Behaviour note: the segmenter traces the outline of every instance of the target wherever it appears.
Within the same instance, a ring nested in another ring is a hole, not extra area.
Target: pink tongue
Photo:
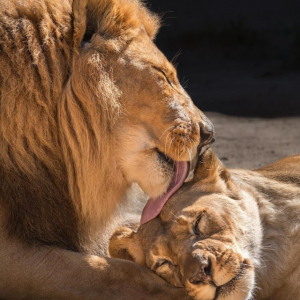
[[[170,185],[165,193],[161,196],[157,198],[150,198],[147,203],[143,210],[140,222],[141,225],[149,221],[159,215],[163,207],[168,200],[181,186],[185,180],[188,174],[188,163],[186,162],[175,162],[175,174]]]

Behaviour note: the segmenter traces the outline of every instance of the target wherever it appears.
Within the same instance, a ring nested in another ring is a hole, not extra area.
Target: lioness
[[[139,227],[137,232],[122,227],[115,232],[110,241],[110,256],[132,260],[141,265],[147,267],[173,285],[186,288],[190,296],[200,300],[242,300],[249,299],[280,300],[300,300],[300,155],[289,157],[255,171],[239,170],[227,170],[211,150],[207,150],[200,158],[192,181],[185,184],[167,203],[158,217]]]
[[[119,208],[137,183],[150,198],[146,206],[142,217],[145,222],[157,215],[170,195],[177,190],[185,179],[189,170],[188,165],[200,148],[212,139],[213,131],[212,124],[193,104],[190,98],[179,83],[174,67],[157,48],[153,41],[159,26],[158,17],[152,14],[137,0],[0,0],[0,299],[92,299],[127,300],[135,298],[152,299],[179,299],[187,293],[182,289],[176,289],[148,270],[131,262],[101,257],[107,248],[105,242],[106,229],[113,224]]]

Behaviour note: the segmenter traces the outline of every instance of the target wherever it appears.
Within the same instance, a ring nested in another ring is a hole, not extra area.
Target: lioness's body
[[[152,42],[159,25],[159,19],[147,10],[140,1],[130,0],[0,0],[0,299],[102,299],[131,299],[136,296],[146,299],[168,299],[170,294],[176,297],[185,294],[164,283],[159,277],[132,263],[92,255],[106,254],[105,230],[114,223],[117,212],[136,181],[147,195],[154,198],[163,194],[171,184],[176,172],[169,159],[185,165],[195,154],[200,143],[200,128],[206,132],[203,123],[210,123],[195,106],[178,81],[175,69]],[[212,134],[212,126],[206,137]],[[126,277],[131,283],[125,282]]]
[[[149,267],[172,284],[186,287],[190,295],[199,300],[239,300],[252,299],[251,296],[258,300],[300,300],[300,155],[288,157],[265,167],[254,171],[242,170],[226,170],[209,149],[202,157],[195,172],[195,177],[192,182],[186,184],[168,201],[159,218],[140,227],[136,234],[124,228],[115,233],[111,241],[110,250],[113,256],[127,258]],[[166,263],[160,268],[153,267],[162,259],[173,262],[168,270]],[[212,261],[212,265],[205,262],[205,274],[202,268],[201,257]],[[198,281],[194,283],[190,274],[199,272]],[[200,223],[196,221],[200,213],[202,215]],[[194,225],[198,228],[200,235],[196,234]]]
[[[256,268],[256,279],[258,288],[255,293],[255,299],[272,300],[296,300],[300,299],[300,155],[285,158],[253,172],[240,170],[236,171],[232,171],[233,176],[237,176],[246,186],[257,202],[263,235],[262,239],[261,250],[260,266]]]

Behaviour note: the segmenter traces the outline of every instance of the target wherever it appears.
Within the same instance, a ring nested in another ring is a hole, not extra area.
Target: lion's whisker
[[[192,154],[191,156],[192,152],[192,149],[188,149],[190,148],[188,146],[187,149],[189,156],[189,160],[191,163],[192,159]],[[191,144],[191,140],[187,135],[187,138]]]
[[[191,150],[187,148],[187,150],[189,157],[189,162],[191,162],[192,161]]]
[[[186,147],[186,145],[185,140],[183,136],[180,137],[184,144],[183,149],[181,152],[180,156],[182,156],[184,154]]]
[[[199,145],[195,143],[197,142],[192,138],[188,137],[190,142],[192,143],[190,144],[193,144],[196,149],[198,146]]]
[[[171,126],[165,130],[162,134],[159,139],[160,140],[167,130],[168,131],[170,129],[176,127],[174,126],[175,125]],[[170,131],[170,133],[171,133],[171,132]]]
[[[173,65],[176,64],[176,61],[178,57],[182,54],[182,50],[180,49],[179,49],[172,59],[171,62]]]
[[[178,143],[177,148],[177,161],[179,161],[180,157],[180,147]]]
[[[172,139],[169,145],[168,152],[169,152],[171,146],[175,138],[172,138]]]
[[[165,154],[167,154],[166,150],[167,144],[167,140],[168,138],[171,133],[170,131],[166,137],[165,142]],[[169,152],[169,149],[168,150]]]

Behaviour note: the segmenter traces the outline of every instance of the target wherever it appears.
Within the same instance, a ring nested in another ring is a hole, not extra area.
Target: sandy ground
[[[254,169],[270,163],[286,156],[300,153],[300,117],[267,119],[255,118],[236,117],[228,116],[216,113],[206,112],[206,114],[214,124],[216,135],[216,141],[213,147],[221,160],[227,167],[234,168],[243,168]]]

